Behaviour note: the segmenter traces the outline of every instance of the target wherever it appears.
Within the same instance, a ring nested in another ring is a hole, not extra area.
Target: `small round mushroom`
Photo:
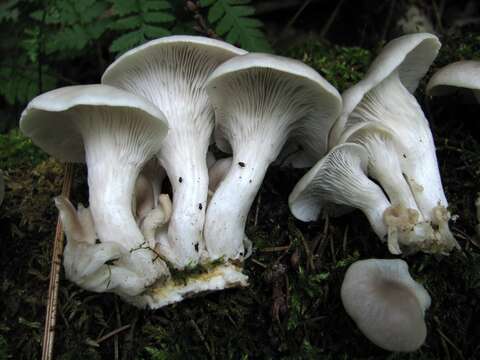
[[[84,85],[60,88],[38,96],[32,100],[22,114],[20,121],[20,129],[36,144],[48,153],[63,161],[74,162],[86,161],[88,170],[89,197],[90,209],[94,224],[94,231],[99,237],[102,244],[96,244],[89,240],[76,247],[79,251],[85,250],[85,255],[68,252],[64,255],[78,256],[86,261],[88,253],[95,257],[96,249],[105,245],[117,250],[111,252],[110,260],[116,261],[116,267],[130,270],[121,272],[124,276],[110,278],[103,276],[101,284],[86,286],[83,279],[75,276],[72,280],[88,288],[94,287],[97,291],[114,291],[123,296],[133,296],[140,293],[160,276],[169,272],[165,265],[148,247],[133,215],[132,203],[135,182],[142,167],[159,149],[168,129],[163,113],[141,98],[122,90],[105,85]],[[65,198],[56,202],[64,223],[78,224],[76,217],[80,216]],[[81,226],[69,226],[71,232],[67,231],[67,240],[77,243],[86,237],[75,233]],[[103,271],[103,263],[97,263],[99,271]],[[116,254],[119,250],[123,255],[120,260]],[[72,263],[80,264],[73,258]],[[134,289],[130,286],[135,283]],[[78,273],[82,274],[81,268]]]
[[[428,122],[415,98],[412,94],[416,88],[420,79],[424,76],[437,54],[441,44],[435,35],[423,33],[401,36],[387,44],[371,65],[365,77],[358,83],[343,93],[342,97],[344,104],[341,114],[330,135],[330,146],[337,144],[356,126],[363,123],[380,124],[393,135],[393,143],[400,165],[403,179],[399,179],[398,183],[405,187],[403,183],[405,178],[417,206],[410,203],[408,208],[419,209],[419,219],[432,223],[432,231],[427,232],[431,237],[417,240],[422,242],[421,247],[416,241],[411,243],[411,251],[421,250],[426,252],[445,253],[459,247],[448,227],[449,214],[447,210],[448,204],[444,193],[438,166],[433,138]],[[441,212],[445,216],[436,216]]]
[[[207,209],[204,233],[207,248],[212,258],[243,259],[245,255],[244,242],[245,237],[244,230],[248,212],[262,182],[268,167],[277,157],[288,139],[301,143],[306,152],[318,158],[326,151],[328,133],[341,108],[341,100],[337,90],[311,68],[298,61],[277,56],[264,54],[249,54],[232,58],[217,68],[207,81],[207,92],[215,110],[216,119],[215,138],[216,144],[222,151],[233,153],[232,164],[227,174],[216,190]]]
[[[409,273],[407,262],[397,259],[391,260],[369,259],[355,262],[347,270],[341,289],[341,297],[345,310],[355,322],[363,334],[376,345],[386,350],[400,352],[409,352],[417,350],[425,341],[427,330],[424,318],[425,312],[429,307],[431,300],[429,295],[423,286],[412,279]]]
[[[205,89],[205,84],[208,77],[221,63],[235,56],[245,54],[245,51],[222,41],[198,36],[171,36],[151,41],[127,52],[110,65],[103,75],[102,82],[128,91],[146,98],[161,110],[166,116],[170,130],[157,155],[170,180],[173,190],[173,208],[168,230],[168,236],[159,238],[160,253],[179,269],[197,264],[205,250],[203,232],[208,192],[207,152],[214,124],[213,109],[208,99]]]

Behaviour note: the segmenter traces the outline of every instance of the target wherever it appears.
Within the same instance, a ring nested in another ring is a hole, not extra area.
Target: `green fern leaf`
[[[115,20],[111,27],[114,30],[126,30],[131,32],[123,34],[112,43],[110,47],[110,51],[116,53],[121,53],[148,40],[171,34],[167,26],[173,23],[175,18],[171,13],[171,7],[169,2],[164,0],[140,0],[134,1],[116,0],[113,8]]]
[[[144,42],[145,40],[144,33],[142,29],[133,31],[123,35],[113,41],[110,47],[110,52],[121,52],[136,46]]]
[[[16,4],[17,6],[19,2],[19,0],[9,0],[0,5],[0,23],[4,22],[5,21],[15,21],[17,20],[20,13],[18,8],[16,8]]]
[[[143,11],[158,10],[166,10],[171,9],[171,5],[168,1],[160,0],[148,0],[150,1],[145,1],[141,3],[142,9]]]
[[[272,52],[271,47],[261,29],[263,25],[260,21],[251,17],[255,13],[255,9],[251,4],[251,0],[200,0],[201,6],[209,8],[208,13],[208,21],[215,25],[215,32],[220,36],[224,37],[225,40],[233,44],[237,44],[249,51],[253,51]]]

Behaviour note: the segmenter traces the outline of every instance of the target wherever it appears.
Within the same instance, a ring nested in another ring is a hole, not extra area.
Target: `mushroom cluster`
[[[426,91],[428,95],[432,97],[437,96],[445,96],[450,95],[456,92],[460,93],[462,102],[480,105],[480,61],[468,60],[463,60],[448,65],[437,71],[428,82]],[[476,233],[478,238],[480,238],[480,192],[475,202],[477,217]]]
[[[251,244],[245,235],[245,224],[248,212],[268,168],[284,147],[301,145],[303,149],[297,163],[312,164],[326,152],[329,131],[341,110],[341,98],[337,90],[312,69],[299,61],[266,54],[252,54],[221,41],[195,36],[171,36],[149,42],[124,54],[107,68],[100,84],[64,87],[38,96],[29,103],[20,120],[20,129],[45,151],[62,161],[85,162],[88,168],[89,208],[79,204],[76,209],[65,196],[54,199],[66,231],[67,241],[64,253],[64,267],[67,278],[86,289],[98,292],[113,292],[136,306],[158,308],[198,293],[246,285],[248,278],[242,271],[242,263],[251,252]],[[212,138],[221,150],[232,153],[232,157],[216,161],[208,151]],[[172,187],[172,200],[161,184],[167,176]],[[188,274],[181,284],[174,277],[179,271]]]
[[[440,177],[432,134],[428,122],[415,98],[412,94],[436,56],[441,44],[433,34],[420,33],[400,37],[387,44],[371,65],[364,79],[342,94],[343,106],[342,112],[330,133],[329,143],[331,150],[298,183],[288,199],[292,213],[300,220],[309,221],[316,219],[322,210],[326,213],[335,216],[356,208],[364,212],[379,238],[387,241],[389,251],[394,254],[418,252],[447,253],[459,247],[448,226],[450,216]]]
[[[440,177],[432,134],[427,120],[412,93],[436,56],[441,44],[432,34],[411,34],[391,41],[378,56],[363,79],[342,95],[313,69],[299,61],[275,55],[250,53],[221,41],[196,36],[173,36],[151,41],[124,54],[106,69],[100,84],[64,87],[38,96],[29,103],[20,120],[20,129],[45,151],[63,161],[85,162],[88,169],[89,207],[78,204],[77,209],[64,196],[55,199],[67,236],[63,265],[67,278],[86,289],[98,292],[112,292],[138,307],[159,308],[199,293],[247,285],[248,278],[243,272],[242,262],[251,254],[252,245],[245,233],[247,215],[269,167],[283,152],[287,163],[295,167],[312,167],[296,185],[289,197],[289,205],[294,216],[303,221],[314,221],[321,213],[338,216],[354,209],[363,210],[377,236],[386,242],[392,254],[407,254],[419,251],[444,254],[459,247],[448,226],[450,216]],[[341,294],[346,310],[364,334],[375,344],[392,351],[413,351],[422,345],[426,335],[424,314],[431,301],[425,289],[411,278],[405,261],[372,259],[355,263],[347,272]],[[439,75],[429,86],[429,91],[439,86],[465,84],[466,80],[447,81]],[[208,150],[212,143],[231,157],[216,159]],[[171,185],[171,195],[162,184],[167,177]],[[174,277],[179,272],[187,275],[180,284]]]

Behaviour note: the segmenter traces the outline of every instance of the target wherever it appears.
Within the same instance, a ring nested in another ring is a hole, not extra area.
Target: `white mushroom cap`
[[[63,160],[78,161],[85,159],[88,167],[89,201],[96,232],[103,243],[114,243],[122,247],[128,253],[128,259],[124,259],[126,266],[135,268],[138,279],[142,285],[134,291],[140,291],[155,280],[164,270],[164,265],[160,261],[152,262],[154,253],[147,249],[139,249],[144,243],[144,239],[135,221],[132,211],[132,200],[135,182],[141,168],[159,149],[168,129],[162,112],[143,99],[119,89],[104,85],[84,85],[58,89],[41,95],[32,100],[24,111],[20,120],[20,129],[44,150]],[[67,212],[66,207],[58,206],[63,218],[74,217],[74,211]],[[133,295],[125,287],[123,295]],[[88,259],[94,253],[83,253]]]
[[[194,265],[199,261],[205,246],[202,234],[204,223],[208,192],[208,171],[206,161],[207,152],[214,124],[214,114],[205,89],[206,80],[216,67],[225,61],[235,56],[245,54],[245,51],[222,41],[196,36],[172,36],[151,41],[127,52],[110,65],[102,77],[102,83],[115,86],[145,97],[165,113],[170,130],[157,155],[169,178],[173,188],[173,211],[168,230],[168,236],[160,239],[160,252],[173,264],[178,268]]]
[[[304,221],[315,221],[323,210],[334,217],[345,212],[345,207],[359,209],[364,212],[377,235],[382,239],[387,235],[387,228],[383,220],[383,213],[391,206],[381,188],[369,179],[366,175],[368,160],[368,154],[362,146],[351,143],[345,143],[335,147],[301,178],[294,188],[289,197],[289,206],[292,213],[297,219]]]
[[[145,120],[160,137],[158,143],[165,136],[168,130],[163,113],[151,104],[136,96],[119,89],[105,85],[81,85],[77,86],[70,86],[56,89],[38,96],[31,101],[23,112],[20,121],[20,128],[24,134],[30,137],[34,143],[48,153],[61,161],[72,162],[85,162],[84,140],[79,127],[80,118],[75,115],[76,111],[87,107],[105,110],[105,115],[109,110],[112,114],[129,111]]]
[[[407,262],[398,259],[392,260],[369,259],[355,262],[348,268],[341,290],[341,298],[346,311],[352,318],[365,336],[378,346],[390,351],[408,352],[417,350],[425,341],[427,331],[424,317],[425,311],[429,308],[431,300],[429,295],[423,286],[413,280],[409,273]]]
[[[207,91],[215,110],[216,119],[215,140],[219,148],[233,153],[232,167],[217,189],[208,207],[204,232],[207,248],[213,258],[221,258],[242,259],[245,254],[243,242],[245,225],[249,209],[258,191],[268,167],[277,157],[288,139],[301,143],[310,159],[318,159],[326,151],[328,131],[341,108],[341,100],[337,91],[313,69],[298,61],[277,56],[264,54],[249,54],[233,58],[218,67],[208,80]]]
[[[328,134],[340,111],[342,105],[338,91],[312,68],[297,60],[273,55],[256,53],[232,59],[216,69],[209,79],[208,90],[211,101],[215,104],[217,120],[215,135],[216,144],[224,152],[232,152],[231,140],[233,129],[225,129],[224,122],[240,113],[246,116],[259,117],[270,111],[275,111],[277,116],[283,110],[292,110],[298,107],[302,107],[302,114],[298,117],[298,121],[288,131],[288,147],[301,149],[294,157],[289,159],[293,165],[299,164],[303,167],[311,166],[324,155],[328,147]],[[303,88],[311,101],[308,102],[298,96],[293,96],[295,86]],[[263,98],[266,90],[278,91],[271,97],[279,95],[275,102],[270,103]],[[288,83],[288,79],[295,81],[290,88],[283,84],[274,84],[274,78]],[[229,91],[228,96],[221,91]],[[237,98],[232,98],[234,91]]]
[[[428,83],[426,91],[429,96],[441,96],[452,92],[456,88],[467,89],[472,91],[476,97],[477,101],[480,102],[480,61],[460,61],[448,65],[437,71],[432,77]]]
[[[372,89],[379,84],[393,73],[397,72],[400,80],[404,87],[411,93],[415,91],[421,78],[426,74],[430,66],[437,55],[441,45],[436,36],[428,33],[416,33],[402,36],[391,41],[386,45],[370,66],[368,71],[364,78],[354,86],[348,89],[342,94],[343,104],[343,109],[341,115],[335,124],[330,135],[329,146],[332,147],[336,145],[345,127],[350,114],[361,101],[364,96]]]
[[[431,222],[436,229],[433,233],[424,228],[424,235],[432,234],[433,238],[425,239],[415,236],[415,242],[426,240],[422,245],[422,250],[429,252],[448,252],[459,246],[448,228],[449,214],[447,210],[448,203],[444,193],[438,166],[433,138],[428,122],[415,98],[411,93],[437,53],[440,44],[433,34],[414,34],[403,36],[387,44],[384,49],[373,63],[364,79],[343,94],[344,108],[330,135],[331,146],[348,137],[358,124],[374,123],[383,125],[392,134],[402,173],[413,195],[416,204],[404,205],[419,210],[420,219]]]

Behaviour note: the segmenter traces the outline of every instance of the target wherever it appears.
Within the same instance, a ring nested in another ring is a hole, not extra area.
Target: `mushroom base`
[[[228,263],[219,265],[211,269],[207,272],[199,274],[195,274],[183,280],[176,280],[170,279],[165,282],[158,282],[152,286],[141,296],[125,299],[127,301],[138,307],[156,309],[175,303],[183,301],[185,299],[211,292],[236,287],[244,287],[248,286],[248,276],[242,273],[242,268],[232,264]]]

